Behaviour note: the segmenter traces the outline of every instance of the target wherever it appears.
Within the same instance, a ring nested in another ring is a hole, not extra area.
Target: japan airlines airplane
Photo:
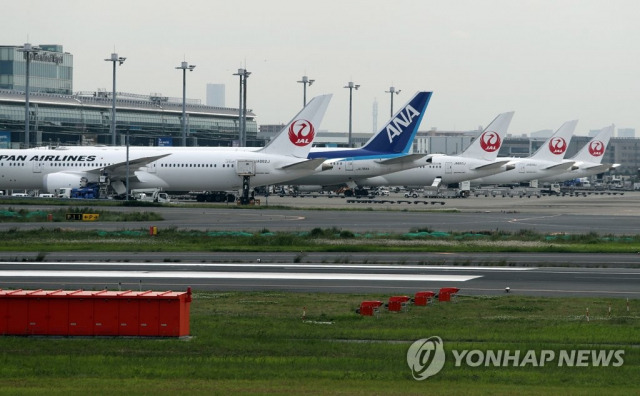
[[[256,151],[227,151],[183,148],[177,151],[166,147],[151,149],[116,147],[41,148],[18,150],[12,149],[0,150],[0,189],[33,189],[53,193],[61,188],[75,188],[87,183],[100,183],[107,185],[120,195],[126,192],[125,182],[128,174],[130,189],[147,188],[161,188],[172,191],[209,190],[238,190],[247,186],[249,177],[252,186],[258,186],[279,183],[313,173],[325,162],[324,158],[307,158],[319,125],[327,108],[332,95],[322,95],[311,100],[268,145]]]
[[[507,158],[499,157],[498,161],[510,160],[508,165],[516,165],[512,169],[493,175],[472,180],[471,183],[475,185],[482,184],[513,184],[532,181],[566,172],[574,165],[574,161],[562,161],[568,147],[569,141],[577,124],[577,120],[565,122],[537,151],[527,158]]]
[[[437,154],[427,155],[419,167],[385,175],[357,180],[357,184],[363,186],[402,186],[413,187],[436,186],[442,183],[448,184],[457,183],[478,177],[504,171],[504,166],[510,161],[495,161],[500,147],[505,137],[514,112],[507,112],[497,116],[482,133],[465,151],[456,156]]]
[[[540,182],[560,182],[594,175],[614,169],[620,164],[601,164],[602,160],[610,139],[616,126],[612,124],[600,130],[597,135],[592,138],[578,153],[571,158],[563,161],[575,163],[570,171],[550,177],[539,179]]]
[[[286,182],[290,185],[297,185],[300,191],[316,191],[344,186],[355,187],[354,180],[398,171],[418,166],[425,154],[409,154],[409,150],[412,144],[433,92],[418,92],[363,146],[357,149],[347,148],[312,148],[308,158],[329,158],[325,164],[332,165],[331,169]]]

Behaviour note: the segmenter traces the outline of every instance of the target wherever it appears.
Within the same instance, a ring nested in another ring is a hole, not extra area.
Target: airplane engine
[[[82,173],[76,173],[59,172],[50,174],[44,176],[43,181],[43,189],[48,193],[54,193],[57,189],[64,188],[78,188],[84,186],[87,182],[96,181],[91,179],[90,175]]]

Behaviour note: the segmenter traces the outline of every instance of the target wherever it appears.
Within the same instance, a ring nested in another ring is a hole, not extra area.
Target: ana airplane
[[[458,183],[478,177],[504,171],[504,165],[510,161],[495,161],[499,150],[505,137],[514,112],[507,112],[497,116],[481,134],[464,152],[456,156],[437,154],[427,155],[419,167],[385,175],[362,179],[356,181],[358,185],[369,186],[401,186],[414,187],[437,186],[442,183],[447,184]]]
[[[354,180],[393,172],[418,166],[425,154],[409,154],[409,150],[412,144],[433,92],[418,92],[364,145],[359,149],[347,148],[312,148],[308,158],[329,158],[325,164],[332,165],[330,169],[287,182],[287,184],[298,186],[298,191],[315,191],[333,189],[344,186],[355,187]]]
[[[255,151],[222,150],[197,148],[185,148],[174,150],[165,147],[140,149],[136,147],[77,147],[41,148],[18,150],[12,149],[0,150],[0,189],[43,190],[50,194],[62,188],[82,187],[88,183],[98,183],[104,191],[108,189],[124,195],[127,191],[125,183],[129,179],[129,189],[160,188],[171,191],[210,191],[239,190],[248,191],[249,181],[255,186],[280,183],[313,173],[321,166],[325,158],[307,158],[319,125],[327,108],[332,95],[322,95],[311,100],[267,146]]]
[[[592,138],[581,150],[572,157],[563,161],[574,163],[570,171],[553,176],[539,179],[540,182],[560,182],[594,175],[608,171],[617,168],[620,164],[601,164],[602,160],[610,139],[612,137],[615,127],[613,124],[600,130],[597,135]]]
[[[511,169],[493,175],[471,180],[471,184],[515,184],[531,181],[565,172],[573,167],[574,161],[561,162],[568,147],[569,141],[577,124],[577,120],[572,120],[564,123],[537,151],[527,158],[518,158],[512,157],[508,158],[498,157],[498,161],[508,160],[508,165],[514,165]]]

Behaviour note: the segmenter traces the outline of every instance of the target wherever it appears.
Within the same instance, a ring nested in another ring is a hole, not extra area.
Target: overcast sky
[[[157,93],[177,97],[182,97],[182,72],[174,69],[184,60],[198,67],[187,75],[187,97],[206,101],[206,83],[226,84],[226,106],[238,107],[238,77],[232,75],[241,66],[252,72],[248,82],[248,107],[254,110],[259,124],[288,122],[302,106],[302,84],[296,83],[304,74],[317,81],[308,89],[307,97],[331,92],[334,96],[320,130],[348,131],[349,90],[343,88],[350,80],[362,86],[353,93],[353,132],[372,132],[374,100],[378,101],[378,127],[388,119],[390,107],[389,86],[402,90],[393,100],[396,109],[418,90],[435,91],[420,130],[471,130],[488,124],[499,112],[516,111],[509,133],[520,134],[545,129],[556,129],[566,120],[579,119],[576,134],[585,135],[588,131],[613,123],[618,127],[640,128],[640,3],[636,0],[393,0],[314,0],[245,0],[241,1],[197,0],[184,1],[116,0],[22,0],[3,3],[2,45],[41,44],[60,44],[74,56],[74,91],[112,90],[112,63],[103,61],[114,51],[128,59],[117,71],[117,91],[141,94]]]

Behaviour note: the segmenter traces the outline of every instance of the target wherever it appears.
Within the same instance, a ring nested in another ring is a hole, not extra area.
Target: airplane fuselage
[[[252,151],[206,150],[202,149],[192,150],[149,149],[139,150],[129,148],[129,162],[156,156],[165,156],[140,166],[131,165],[130,170],[130,188],[160,187],[169,190],[181,191],[196,190],[236,190],[241,188],[243,179],[241,165],[245,162],[251,162],[251,187],[284,182],[290,179],[313,173],[314,169],[282,169],[282,167],[307,160]],[[101,175],[111,176],[115,172],[110,168],[119,163],[118,173],[122,176],[124,165],[127,161],[126,147],[80,147],[74,148],[11,150],[0,150],[0,189],[40,189],[49,192],[61,187],[78,187],[82,176],[90,182],[97,182]]]
[[[436,178],[441,178],[441,183],[446,184],[451,184],[458,183],[476,178],[495,174],[504,171],[504,168],[475,169],[492,163],[489,161],[464,157],[444,155],[434,155],[429,162],[422,160],[426,163],[418,167],[367,179],[359,180],[358,184],[366,186],[408,186],[417,187],[428,186],[432,184]]]
[[[566,172],[572,166],[574,162],[565,162],[565,167],[560,163],[551,161],[535,160],[524,158],[511,158],[510,164],[513,165],[513,169],[507,170],[503,172],[471,180],[472,184],[511,184],[527,182],[534,180],[538,180]],[[500,160],[505,158],[497,158]]]

